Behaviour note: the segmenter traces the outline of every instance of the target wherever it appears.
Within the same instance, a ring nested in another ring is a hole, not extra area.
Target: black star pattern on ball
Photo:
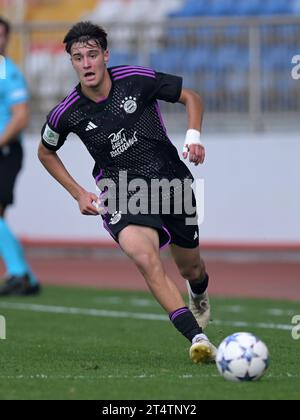
[[[244,377],[237,377],[238,380],[242,382],[248,382],[252,381],[256,379],[256,376],[250,376],[249,372],[248,371]]]

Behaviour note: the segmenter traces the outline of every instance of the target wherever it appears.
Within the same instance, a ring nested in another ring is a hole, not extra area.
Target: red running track
[[[296,301],[300,300],[300,262],[240,262],[212,261],[208,260],[206,264],[211,279],[210,286],[210,294],[214,296],[267,298],[291,300]],[[33,256],[29,258],[32,268],[43,284],[48,285],[77,286],[85,286],[112,289],[147,290],[144,280],[135,267],[127,258],[119,254],[111,255],[107,254],[102,257],[93,258],[73,257],[43,257]],[[175,265],[171,259],[167,257],[164,260],[165,267],[169,275],[176,283],[182,291],[186,290],[184,281],[179,274]],[[3,273],[3,265],[0,264],[0,273]]]

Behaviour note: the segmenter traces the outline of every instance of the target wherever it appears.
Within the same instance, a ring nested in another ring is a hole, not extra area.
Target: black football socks
[[[183,307],[169,314],[169,318],[178,331],[182,334],[192,343],[194,337],[198,335],[203,334],[203,330],[199,326],[193,314],[187,307]]]

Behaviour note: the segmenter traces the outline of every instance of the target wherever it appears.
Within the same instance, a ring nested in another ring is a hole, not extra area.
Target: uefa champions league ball
[[[226,380],[238,382],[256,381],[262,377],[266,371],[269,365],[269,354],[267,346],[257,337],[249,333],[236,333],[226,338],[220,345],[217,352],[216,363],[220,373]]]

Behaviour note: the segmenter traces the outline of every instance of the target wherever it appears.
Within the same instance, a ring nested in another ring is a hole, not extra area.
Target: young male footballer
[[[141,273],[155,298],[169,315],[171,322],[191,343],[190,356],[195,363],[206,363],[215,361],[216,350],[203,333],[210,319],[210,308],[207,292],[209,278],[199,252],[199,232],[197,223],[187,223],[187,219],[193,217],[197,222],[197,216],[192,188],[193,177],[184,163],[180,160],[177,150],[169,139],[161,116],[158,101],[179,102],[186,106],[188,121],[188,129],[184,145],[183,157],[196,165],[204,163],[205,150],[200,140],[203,111],[201,100],[197,94],[182,87],[182,79],[176,76],[160,73],[149,68],[126,65],[108,68],[109,56],[107,35],[102,28],[89,22],[80,22],[71,28],[63,40],[80,82],[61,103],[51,111],[42,130],[42,140],[39,147],[38,156],[45,168],[70,194],[77,201],[82,214],[96,216],[101,214],[104,226]],[[77,133],[95,162],[93,174],[101,193],[100,197],[86,190],[76,182],[64,166],[57,153],[66,140],[69,133]],[[172,256],[187,284],[190,300],[190,310],[186,305],[178,289],[164,269],[160,255],[160,248],[170,244]],[[156,181],[174,182],[169,190],[151,189]],[[193,206],[193,214],[183,206],[187,201],[188,196]],[[136,211],[140,204],[143,211]],[[109,205],[110,199],[115,205]]]

